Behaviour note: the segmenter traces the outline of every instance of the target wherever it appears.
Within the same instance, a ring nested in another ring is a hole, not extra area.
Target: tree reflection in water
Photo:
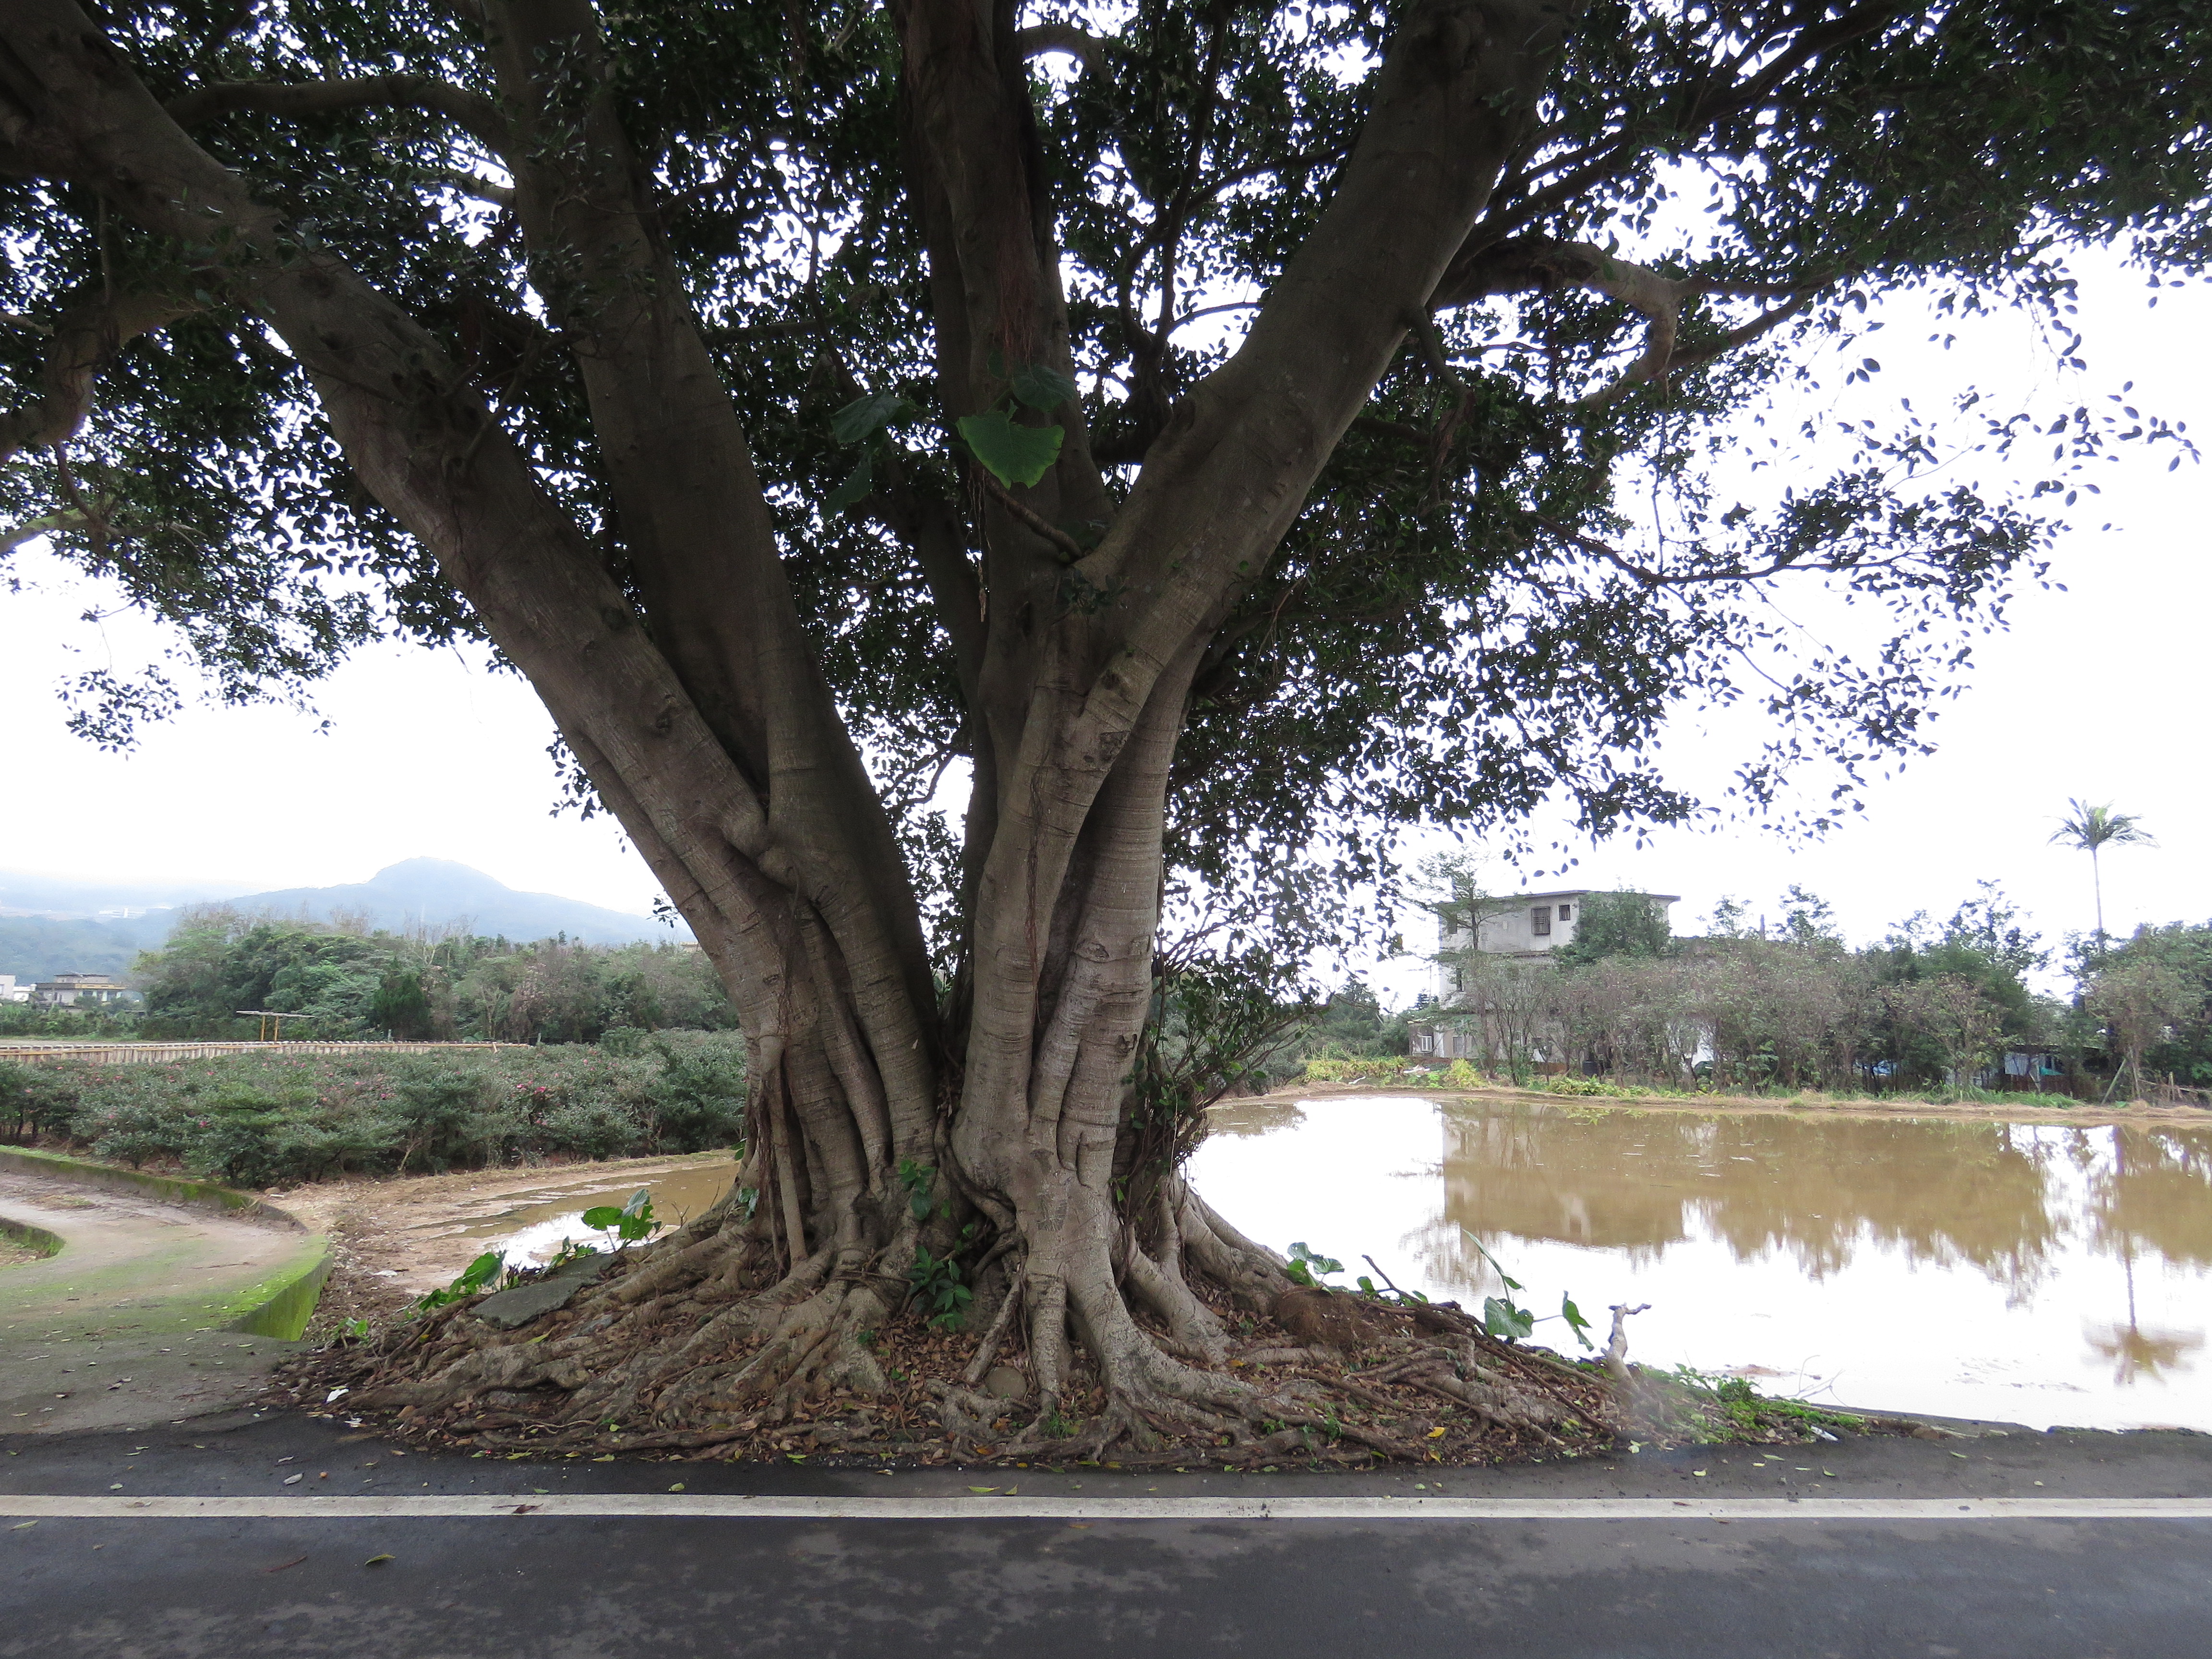
[[[1214,1141],[1198,1154],[1208,1189],[1229,1194],[1279,1249],[1293,1237],[1335,1238],[1346,1261],[1371,1249],[1401,1282],[1478,1304],[1498,1280],[1468,1239],[1470,1232],[1529,1289],[1520,1299],[1546,1314],[1564,1289],[1589,1309],[1619,1298],[1655,1304],[1638,1336],[1653,1363],[1766,1367],[1763,1374],[1824,1380],[1854,1403],[2003,1419],[2131,1427],[2153,1419],[2212,1429],[2212,1368],[2204,1358],[2212,1298],[2212,1121],[2141,1123],[2117,1128],[1784,1111],[1733,1113],[1550,1103],[1434,1101],[1405,1097],[1224,1103]]]
[[[2114,1363],[2114,1380],[2120,1387],[2176,1369],[2205,1345],[2205,1333],[2142,1329],[2136,1314],[2134,1268],[2138,1250],[2195,1267],[2212,1266],[2212,1137],[2193,1129],[2113,1126],[2077,1133],[2077,1143],[2087,1152],[2090,1234],[2093,1249],[2121,1257],[2129,1301],[2126,1321],[2089,1328],[2085,1335],[2091,1351]],[[2106,1157],[2094,1156],[2098,1138],[2109,1139]]]
[[[1633,1261],[1657,1260],[1669,1245],[1698,1235],[1720,1238],[1741,1261],[1785,1249],[1811,1279],[1843,1269],[1863,1243],[1896,1245],[1912,1263],[1971,1264],[2005,1287],[2014,1301],[2031,1295],[2070,1224],[2051,1203],[2047,1146],[1997,1123],[1798,1118],[1768,1113],[1706,1117],[1683,1113],[1455,1103],[1443,1107],[1445,1208],[1440,1224],[1424,1230],[1420,1246],[1440,1277],[1480,1283],[1480,1260],[1459,1234],[1462,1226],[1484,1240],[1510,1236],[1621,1250]]]

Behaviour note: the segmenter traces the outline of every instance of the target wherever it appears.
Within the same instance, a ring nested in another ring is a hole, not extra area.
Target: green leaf
[[[849,476],[823,501],[822,509],[825,516],[833,517],[846,512],[867,497],[872,491],[872,452],[864,452]]]
[[[453,1289],[465,1291],[472,1290],[486,1282],[499,1271],[502,1264],[502,1256],[495,1250],[481,1255],[474,1260],[454,1283]]]
[[[1533,1333],[1534,1316],[1508,1301],[1493,1297],[1486,1299],[1484,1305],[1484,1329],[1492,1335],[1510,1340],[1526,1339]]]
[[[1577,1340],[1585,1349],[1594,1349],[1595,1345],[1584,1333],[1593,1328],[1572,1301],[1571,1292],[1563,1295],[1560,1316],[1570,1327]]]
[[[1022,404],[1047,414],[1078,397],[1078,388],[1072,380],[1053,368],[1042,365],[1024,365],[1016,368],[1011,380],[1013,394]]]
[[[623,1207],[621,1212],[624,1217],[636,1217],[647,1212],[650,1207],[650,1188],[641,1188],[635,1192]]]
[[[993,410],[979,415],[962,416],[957,422],[958,432],[979,462],[1004,484],[1030,487],[1037,483],[1057,459],[1065,435],[1058,425],[1039,428],[1018,425],[1005,410]]]
[[[884,428],[914,413],[914,406],[904,398],[891,392],[878,392],[866,396],[836,410],[831,418],[831,431],[838,443],[850,446],[865,441]]]
[[[598,1206],[585,1211],[580,1218],[584,1225],[599,1231],[611,1230],[619,1226],[623,1218],[623,1212],[613,1206]]]

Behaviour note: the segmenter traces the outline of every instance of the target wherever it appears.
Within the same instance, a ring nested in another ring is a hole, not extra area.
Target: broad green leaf
[[[1079,390],[1072,380],[1053,368],[1042,365],[1024,365],[1016,368],[1012,378],[1012,389],[1015,397],[1022,403],[1042,412],[1049,413],[1076,397]]]
[[[979,415],[962,416],[957,422],[958,432],[979,462],[1004,484],[1030,487],[1037,483],[1057,459],[1065,435],[1062,428],[1056,425],[1039,428],[1016,424],[1006,411],[994,409]]]
[[[872,452],[864,452],[849,476],[824,499],[822,508],[826,517],[833,517],[848,511],[869,495],[873,489],[872,471]]]
[[[914,406],[905,398],[894,392],[877,391],[839,409],[831,417],[831,433],[840,444],[851,445],[864,441],[883,428],[913,413]]]
[[[623,1218],[623,1211],[612,1206],[598,1206],[588,1209],[583,1212],[581,1218],[583,1224],[594,1230],[604,1231],[618,1227]]]
[[[641,1188],[635,1192],[622,1208],[622,1214],[627,1217],[634,1217],[641,1214],[648,1207],[650,1200],[650,1188]]]
[[[1525,1339],[1532,1334],[1534,1321],[1531,1315],[1505,1300],[1493,1297],[1486,1299],[1484,1305],[1484,1328],[1491,1335],[1508,1339]]]

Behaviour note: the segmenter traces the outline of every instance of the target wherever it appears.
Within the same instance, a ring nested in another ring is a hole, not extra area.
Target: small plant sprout
[[[962,1282],[959,1264],[949,1256],[933,1257],[926,1248],[918,1247],[908,1274],[913,1298],[921,1304],[927,1323],[933,1328],[956,1330],[961,1327],[968,1304],[972,1301],[972,1291]]]
[[[582,1212],[582,1224],[597,1231],[615,1232],[623,1245],[649,1238],[665,1224],[655,1219],[648,1188],[640,1188],[620,1209],[611,1206],[597,1206]]]
[[[1318,1288],[1330,1288],[1324,1283],[1328,1276],[1343,1273],[1345,1269],[1342,1261],[1312,1252],[1304,1241],[1291,1243],[1286,1273],[1297,1285]]]
[[[1484,1328],[1492,1335],[1508,1340],[1523,1340],[1532,1335],[1534,1326],[1555,1317],[1564,1322],[1584,1350],[1594,1350],[1595,1346],[1586,1334],[1592,1328],[1572,1299],[1571,1291],[1563,1294],[1559,1315],[1540,1317],[1512,1301],[1511,1295],[1486,1297],[1483,1314]],[[1510,1275],[1473,1233],[1462,1226],[1462,1232],[1482,1259],[1496,1272],[1508,1293],[1522,1292],[1523,1285]]]
[[[488,1251],[477,1257],[444,1289],[433,1289],[410,1305],[414,1310],[423,1313],[479,1293],[490,1287],[501,1274],[505,1265],[500,1251]]]

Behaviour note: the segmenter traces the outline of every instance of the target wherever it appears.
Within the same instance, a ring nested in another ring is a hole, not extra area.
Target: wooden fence
[[[76,1061],[108,1065],[169,1063],[237,1054],[344,1054],[376,1052],[447,1053],[483,1051],[531,1045],[493,1042],[404,1042],[393,1041],[180,1042],[106,1042],[86,1041],[75,1042],[20,1043],[0,1042],[0,1060]]]

